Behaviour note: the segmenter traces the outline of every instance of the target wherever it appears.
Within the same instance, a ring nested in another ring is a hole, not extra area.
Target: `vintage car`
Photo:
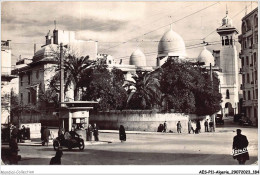
[[[72,138],[69,132],[65,132],[65,134],[60,136],[53,140],[53,146],[54,150],[58,150],[60,146],[61,147],[66,147],[70,150],[72,150],[72,148],[76,148],[77,147],[81,150],[83,150],[85,146],[84,144],[84,140],[81,138],[80,137],[82,136],[74,136],[76,137]]]
[[[216,125],[217,124],[225,125],[224,124],[223,115],[221,114],[217,114],[215,118]]]

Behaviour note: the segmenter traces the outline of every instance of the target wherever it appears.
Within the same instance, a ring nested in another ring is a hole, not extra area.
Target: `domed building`
[[[210,65],[210,63],[212,67],[213,66],[215,65],[214,58],[211,52],[208,50],[207,49],[205,46],[204,48],[200,53],[198,57],[198,62],[204,62],[204,66],[207,67],[211,66]]]
[[[181,36],[172,30],[172,28],[169,28],[171,29],[164,33],[164,34],[160,40],[158,47],[157,66],[164,64],[168,57],[169,56],[183,58],[187,57],[186,56],[186,50],[184,41]]]
[[[131,54],[129,62],[130,65],[134,65],[140,67],[146,66],[146,59],[144,53],[139,49],[137,49]]]

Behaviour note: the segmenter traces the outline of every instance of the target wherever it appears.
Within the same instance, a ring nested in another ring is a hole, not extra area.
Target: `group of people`
[[[167,131],[167,121],[163,122],[165,123],[159,125],[157,131],[158,132],[162,132],[166,133]],[[180,133],[181,133],[182,126],[179,120],[177,123],[177,132]],[[168,132],[173,132],[171,130]]]
[[[214,126],[213,121],[208,122],[210,121],[207,120],[209,119],[205,120],[204,124],[205,130],[205,132],[213,132],[214,130]],[[210,131],[209,129],[210,127]]]
[[[95,122],[93,125],[93,126],[90,124],[89,124],[87,129],[86,130],[87,141],[92,141],[92,133],[94,135],[94,139],[95,141],[99,141],[99,135],[98,128]]]
[[[30,139],[30,128],[25,128],[25,127],[23,124],[21,128],[17,128],[16,126],[11,124],[10,127],[10,138],[14,137],[16,138],[18,143],[24,141],[22,140]]]

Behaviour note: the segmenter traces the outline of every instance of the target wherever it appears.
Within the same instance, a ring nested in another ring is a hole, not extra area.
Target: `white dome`
[[[206,67],[210,66],[210,62],[212,67],[213,66],[215,65],[214,60],[214,58],[211,52],[204,47],[204,48],[201,52],[198,57],[198,61],[200,62],[204,62],[206,64],[203,66],[208,66]]]
[[[130,65],[141,66],[146,66],[146,59],[144,53],[139,49],[136,50],[131,54],[129,63]]]
[[[158,57],[171,56],[178,56],[181,58],[187,57],[186,56],[185,44],[181,36],[175,32],[171,29],[165,33],[162,37],[159,43],[158,48]]]

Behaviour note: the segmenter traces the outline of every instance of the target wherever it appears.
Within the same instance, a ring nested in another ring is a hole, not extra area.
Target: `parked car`
[[[243,126],[252,126],[253,124],[253,123],[249,118],[245,117],[239,120],[239,124]]]
[[[225,125],[224,124],[223,115],[221,114],[217,114],[215,118],[216,125],[217,124]]]
[[[83,150],[85,146],[84,144],[84,140],[82,138],[75,136],[75,138],[71,138],[70,134],[68,133],[70,132],[65,132],[65,134],[60,136],[53,140],[53,144],[54,150],[58,150],[60,146],[61,147],[66,147],[70,150],[72,150],[72,148],[76,148],[77,147],[81,150]]]
[[[235,114],[233,120],[235,122],[239,122],[244,116],[244,114],[242,113],[240,114]]]

